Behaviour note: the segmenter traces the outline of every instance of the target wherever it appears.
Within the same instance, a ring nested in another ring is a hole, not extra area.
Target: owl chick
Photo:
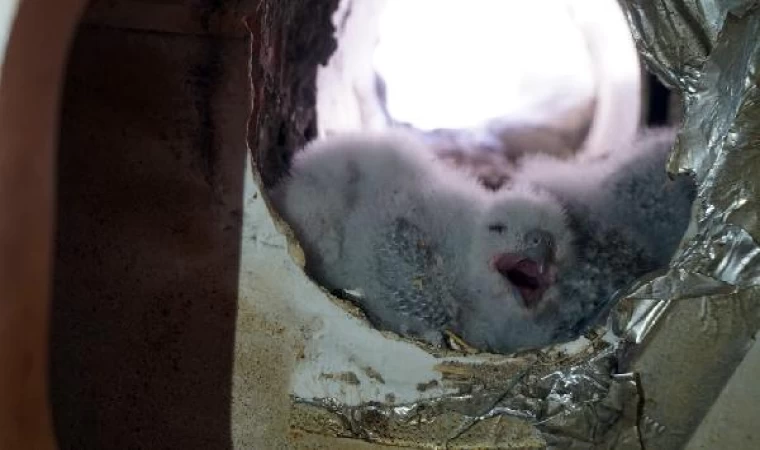
[[[538,155],[526,160],[513,175],[516,182],[533,184],[552,192],[567,211],[568,225],[574,237],[576,256],[574,264],[560,276],[557,286],[563,297],[557,319],[565,324],[557,327],[562,339],[572,338],[595,320],[604,318],[598,314],[608,308],[615,295],[646,274],[666,267],[677,249],[690,221],[692,205],[696,196],[696,183],[690,175],[681,175],[671,180],[665,169],[668,153],[675,140],[676,130],[665,128],[644,131],[632,145],[603,159],[592,161],[564,160]]]
[[[272,190],[271,197],[280,214],[291,225],[306,254],[306,272],[328,289],[359,291],[356,300],[375,326],[442,346],[444,332],[451,331],[475,347],[486,351],[505,352],[542,345],[556,333],[551,322],[541,319],[558,299],[556,276],[572,258],[571,238],[563,209],[550,194],[542,194],[525,186],[494,193],[483,189],[475,180],[436,161],[413,134],[396,130],[391,132],[339,135],[311,144],[295,156],[291,173]]]
[[[669,128],[645,129],[632,144],[603,159],[592,161],[573,159],[563,160],[542,155],[536,155],[523,161],[514,174],[515,181],[535,185],[552,192],[565,206],[575,211],[584,211],[597,222],[628,230],[647,251],[659,261],[667,263],[680,241],[689,221],[691,208],[696,194],[695,180],[690,176],[682,174],[671,180],[665,169],[669,152],[675,142],[676,130]]]
[[[563,299],[558,288],[561,275],[573,265],[575,251],[572,232],[568,225],[565,211],[553,196],[525,186],[513,185],[510,189],[488,194],[486,206],[475,219],[471,229],[471,240],[467,259],[454,259],[458,267],[455,272],[463,274],[461,279],[467,281],[460,286],[462,301],[457,330],[464,340],[477,348],[502,353],[540,347],[551,343],[557,333],[556,311]]]

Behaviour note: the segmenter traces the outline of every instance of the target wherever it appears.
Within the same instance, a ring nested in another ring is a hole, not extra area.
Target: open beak
[[[532,236],[529,246],[523,251],[519,253],[504,253],[496,257],[493,264],[496,270],[519,290],[525,307],[532,309],[539,304],[545,291],[553,284],[556,271],[554,267],[555,259],[554,246],[552,240],[545,236]]]

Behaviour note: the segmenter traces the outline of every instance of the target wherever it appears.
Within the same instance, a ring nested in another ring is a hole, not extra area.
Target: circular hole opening
[[[463,8],[461,1],[385,1],[361,8],[355,3],[336,20],[338,47],[330,62],[318,72],[318,138],[296,154],[291,173],[272,190],[275,203],[306,251],[308,274],[326,288],[358,305],[377,328],[440,347],[508,354],[571,341],[604,324],[620,296],[640,277],[667,267],[689,223],[695,183],[685,175],[672,181],[664,170],[678,120],[668,116],[669,92],[644,73],[622,11],[614,0],[591,7],[580,0],[485,1]]]

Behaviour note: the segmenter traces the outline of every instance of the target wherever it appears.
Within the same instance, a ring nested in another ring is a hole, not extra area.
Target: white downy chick
[[[672,181],[666,171],[668,154],[674,143],[677,132],[671,128],[645,129],[632,144],[606,158],[593,161],[573,159],[564,160],[541,155],[526,158],[513,174],[516,183],[526,183],[548,190],[566,207],[576,211],[581,208],[589,213],[592,220],[627,229],[636,235],[640,243],[659,261],[667,262],[680,241],[690,218],[691,206],[696,194],[695,180],[687,175],[679,175]]]
[[[553,334],[551,322],[539,322],[546,303],[555,300],[554,277],[571,254],[563,210],[550,196],[525,189],[494,193],[484,190],[475,180],[440,164],[410,133],[394,132],[339,135],[311,144],[294,158],[291,174],[272,190],[272,199],[283,218],[290,223],[306,252],[306,271],[328,289],[361,292],[356,300],[376,327],[441,345],[447,329],[481,350],[505,352],[541,345]]]
[[[403,194],[415,191],[417,186],[424,183],[430,171],[426,169],[433,157],[419,151],[421,143],[403,130],[383,132],[351,133],[336,135],[314,141],[294,155],[288,174],[270,190],[269,194],[279,213],[292,227],[307,255],[308,270],[331,289],[342,289],[346,286],[333,286],[332,278],[345,281],[341,275],[334,272],[344,257],[345,227],[348,219],[362,203],[374,198],[375,205],[390,202],[404,203]]]
[[[489,193],[488,204],[475,222],[468,258],[455,260],[466,274],[463,295],[464,302],[458,318],[459,328],[465,341],[476,347],[502,353],[548,345],[556,334],[557,323],[554,319],[554,313],[562,300],[557,288],[558,274],[563,273],[574,260],[573,236],[567,224],[564,210],[553,196],[524,186],[512,186],[512,189]]]
[[[569,270],[559,275],[557,284],[563,296],[558,320],[563,321],[557,340],[573,339],[586,327],[603,318],[618,293],[645,274],[665,268],[677,249],[690,221],[692,205],[696,195],[695,180],[686,174],[671,180],[665,169],[668,153],[675,140],[676,130],[665,128],[644,131],[630,147],[611,154],[608,158],[592,161],[564,160],[538,155],[528,159],[519,167],[514,176],[515,182],[531,184],[547,190],[557,197],[568,213],[568,223],[574,235],[576,258]]]

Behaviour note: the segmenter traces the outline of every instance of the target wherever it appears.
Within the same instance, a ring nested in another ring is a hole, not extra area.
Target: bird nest
[[[756,39],[760,26],[760,10],[750,2],[734,2],[732,8],[689,4],[676,0],[660,4],[633,0],[622,2],[639,49],[650,70],[684,96],[685,119],[669,164],[671,173],[693,172],[699,187],[697,206],[684,243],[667,270],[639,279],[612,312],[607,326],[592,329],[583,337],[568,344],[512,355],[475,354],[452,335],[452,350],[442,352],[370,327],[355,307],[331,296],[303,274],[304,256],[289,227],[278,216],[263,192],[286,172],[292,153],[319,132],[315,95],[295,95],[317,79],[316,66],[327,64],[335,48],[329,27],[314,37],[315,50],[295,55],[304,43],[297,24],[308,19],[302,11],[280,17],[275,2],[263,2],[261,19],[247,23],[252,35],[253,108],[248,137],[253,156],[247,191],[241,273],[250,274],[241,284],[239,320],[243,337],[256,316],[283,325],[269,335],[274,342],[286,342],[295,349],[290,388],[292,403],[290,426],[294,435],[310,433],[407,446],[562,448],[584,445],[590,448],[680,448],[712,404],[760,326],[755,243],[758,187],[752,148],[760,124],[756,83],[752,76],[760,63],[760,46]],[[334,14],[338,44],[376,12],[344,0]],[[368,114],[354,97],[357,114],[343,121]],[[351,97],[335,86],[335,95]],[[279,41],[274,37],[284,32],[289,38]],[[350,52],[338,45],[336,54]]]

